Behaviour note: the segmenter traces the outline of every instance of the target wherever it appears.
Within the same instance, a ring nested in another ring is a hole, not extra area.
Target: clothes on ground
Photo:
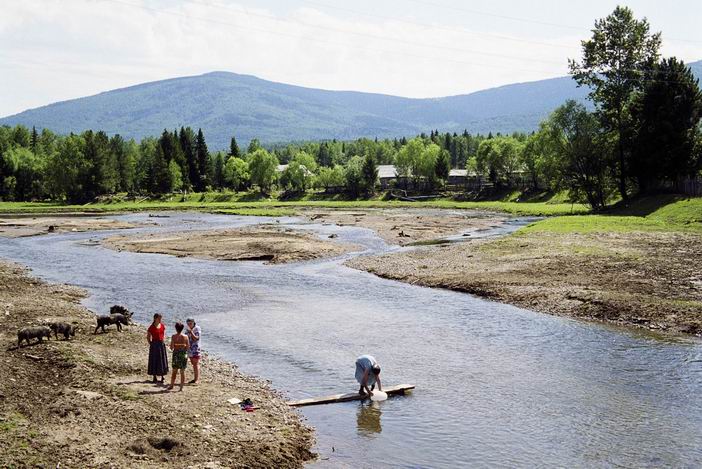
[[[167,374],[169,370],[166,347],[163,340],[157,341],[152,339],[149,350],[148,369],[148,375],[159,376],[163,376]]]
[[[362,355],[357,358],[356,363],[355,377],[359,384],[362,384],[364,374],[368,369],[368,376],[366,386],[371,387],[376,384],[376,376],[371,369],[378,364],[375,358],[369,355]]]
[[[188,357],[193,358],[200,358],[200,344],[201,330],[200,326],[196,325],[191,331],[190,342],[190,347],[188,351]]]

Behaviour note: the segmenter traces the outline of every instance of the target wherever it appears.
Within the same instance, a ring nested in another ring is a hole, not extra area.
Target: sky
[[[663,31],[663,53],[691,61],[702,59],[702,0],[657,1],[653,0],[610,1],[516,0],[469,1],[449,0],[290,0],[6,0],[0,16],[0,117],[46,104],[154,80],[200,74],[218,70],[254,75],[269,80],[323,89],[366,91],[412,97],[433,97],[461,94],[512,83],[567,75],[567,59],[580,57],[580,41],[588,38],[595,19],[608,15],[619,2],[632,8],[637,17],[647,17],[654,31]]]

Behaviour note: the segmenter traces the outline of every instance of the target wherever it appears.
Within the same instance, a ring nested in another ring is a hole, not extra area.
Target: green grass
[[[138,400],[141,398],[136,391],[116,386],[112,387],[113,394],[117,397],[122,400],[129,401],[133,401]]]
[[[615,207],[611,213],[592,215],[549,218],[525,227],[519,233],[550,232],[558,233],[637,232],[685,232],[702,233],[702,198],[688,198],[666,195],[648,197],[637,200],[627,207]]]
[[[567,203],[562,194],[537,194],[529,197],[517,192],[504,194],[498,201],[462,201],[445,198],[418,202],[409,202],[377,198],[366,200],[345,200],[340,196],[324,198],[314,194],[308,194],[297,200],[279,200],[275,198],[266,198],[256,193],[215,192],[211,193],[194,193],[184,196],[176,195],[155,200],[149,199],[127,201],[117,198],[103,202],[80,205],[64,205],[46,202],[33,203],[17,202],[0,202],[0,213],[17,214],[60,213],[80,212],[99,213],[144,211],[191,210],[238,215],[261,216],[294,216],[299,208],[361,209],[366,208],[400,208],[404,207],[479,210],[502,212],[517,216],[544,216],[551,217],[523,228],[519,233],[548,232],[569,233],[678,231],[687,232],[702,232],[702,198],[688,198],[672,195],[652,196],[638,199],[626,206],[620,204],[601,214],[591,214],[586,205]]]
[[[19,426],[28,424],[26,418],[21,414],[17,412],[11,412],[11,413],[0,415],[0,434],[12,432],[16,430]]]
[[[340,197],[321,198],[317,195],[309,194],[297,200],[282,201],[274,198],[264,198],[254,193],[238,193],[225,192],[217,193],[190,194],[184,197],[177,195],[156,200],[148,199],[127,201],[118,199],[81,205],[65,205],[48,202],[0,202],[0,213],[9,214],[55,214],[77,212],[98,213],[171,210],[193,210],[242,215],[271,216],[294,216],[296,208],[330,208],[343,209],[366,208],[394,208],[405,207],[483,210],[508,213],[519,216],[551,216],[589,213],[589,209],[585,205],[560,202],[553,203],[549,200],[517,202],[517,196],[513,194],[496,201],[459,201],[451,199],[439,199],[417,202],[410,202],[377,198],[366,200],[344,200]]]

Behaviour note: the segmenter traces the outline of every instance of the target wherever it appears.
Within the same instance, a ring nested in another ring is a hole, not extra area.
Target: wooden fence
[[[674,185],[675,191],[686,195],[693,196],[702,196],[702,177],[699,176],[694,178],[689,178],[679,179]]]

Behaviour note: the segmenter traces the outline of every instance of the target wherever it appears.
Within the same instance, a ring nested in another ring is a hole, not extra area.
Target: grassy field
[[[69,205],[47,202],[0,202],[0,213],[9,214],[29,214],[83,212],[96,213],[137,211],[180,210],[197,210],[244,215],[275,216],[285,216],[294,215],[296,208],[307,208],[312,207],[345,209],[362,208],[387,208],[406,207],[460,209],[475,209],[508,213],[519,216],[548,216],[586,214],[590,211],[585,205],[565,203],[558,198],[536,201],[516,201],[516,194],[510,194],[496,201],[461,201],[450,199],[435,199],[430,201],[410,202],[377,198],[365,200],[342,200],[338,198],[321,198],[312,194],[297,200],[280,200],[273,198],[261,198],[252,193],[238,194],[226,193],[216,193],[190,194],[184,197],[179,195],[161,199],[122,200],[118,199],[81,205]]]
[[[673,195],[661,195],[637,199],[627,206],[619,204],[600,214],[592,214],[586,205],[567,203],[560,195],[523,200],[518,192],[503,195],[499,200],[487,201],[462,201],[448,198],[417,202],[409,202],[379,198],[364,200],[342,200],[338,198],[324,198],[311,194],[297,200],[281,200],[274,198],[261,198],[258,194],[246,193],[216,193],[192,193],[184,197],[179,195],[160,199],[112,200],[81,205],[69,205],[47,202],[0,202],[0,214],[43,214],[80,212],[95,213],[174,210],[192,210],[237,215],[262,216],[294,216],[299,208],[334,208],[338,209],[373,208],[399,208],[403,207],[481,210],[508,213],[517,216],[544,216],[548,218],[522,229],[519,233],[546,232],[577,233],[655,231],[702,232],[702,198],[691,198]]]
[[[617,232],[621,233],[632,232],[685,232],[702,233],[702,198],[688,198],[680,196],[667,195],[647,197],[637,200],[627,207],[615,207],[608,213],[600,214],[552,217],[533,224],[519,231],[524,234],[537,232],[578,233]]]

